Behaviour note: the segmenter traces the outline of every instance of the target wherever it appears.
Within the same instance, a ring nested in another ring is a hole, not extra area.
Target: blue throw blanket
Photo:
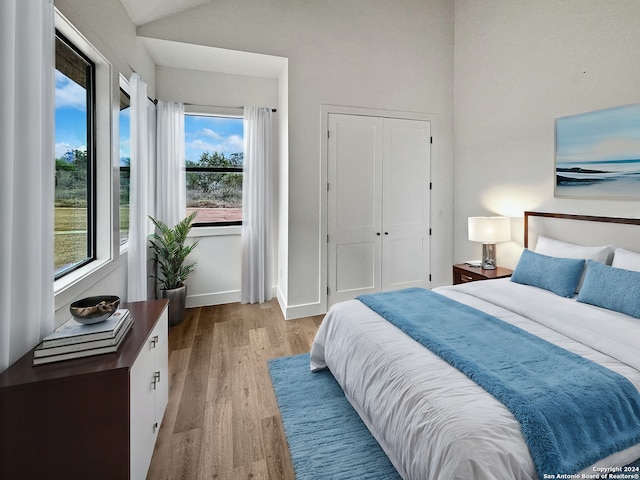
[[[632,383],[622,376],[596,363],[568,351],[490,315],[434,292],[417,288],[359,296],[360,301],[473,380],[505,405],[520,423],[539,478],[544,478],[544,474],[573,474],[611,454],[640,442],[640,395]]]

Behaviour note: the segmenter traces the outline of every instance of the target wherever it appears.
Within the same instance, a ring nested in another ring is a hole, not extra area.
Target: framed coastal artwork
[[[640,198],[640,104],[635,104],[558,118],[555,122],[555,167],[556,171],[555,196],[560,197],[617,198]]]

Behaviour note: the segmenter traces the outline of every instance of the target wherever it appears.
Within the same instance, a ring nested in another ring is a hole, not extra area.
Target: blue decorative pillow
[[[522,284],[529,285],[545,289],[564,297],[570,298],[574,296],[583,271],[585,260],[583,259],[560,258],[539,254],[526,249],[522,253],[518,263],[511,277],[511,281]]]
[[[640,272],[633,271],[612,267],[588,259],[586,273],[582,288],[577,299],[580,302],[586,303],[623,313],[640,319]]]

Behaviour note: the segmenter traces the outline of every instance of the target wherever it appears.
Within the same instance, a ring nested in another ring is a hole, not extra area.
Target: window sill
[[[223,226],[217,227],[213,226],[207,227],[201,227],[193,228],[187,237],[209,237],[213,236],[234,235],[241,235],[242,231],[242,225],[235,225],[233,226]]]

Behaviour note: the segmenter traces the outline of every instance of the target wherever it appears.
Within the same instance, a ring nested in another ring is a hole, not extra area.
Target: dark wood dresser
[[[128,479],[143,480],[146,476],[159,426],[168,399],[168,347],[167,300],[127,303],[121,306],[130,310],[134,323],[117,352],[33,366],[33,349],[0,374],[0,479],[102,479],[109,480]]]

